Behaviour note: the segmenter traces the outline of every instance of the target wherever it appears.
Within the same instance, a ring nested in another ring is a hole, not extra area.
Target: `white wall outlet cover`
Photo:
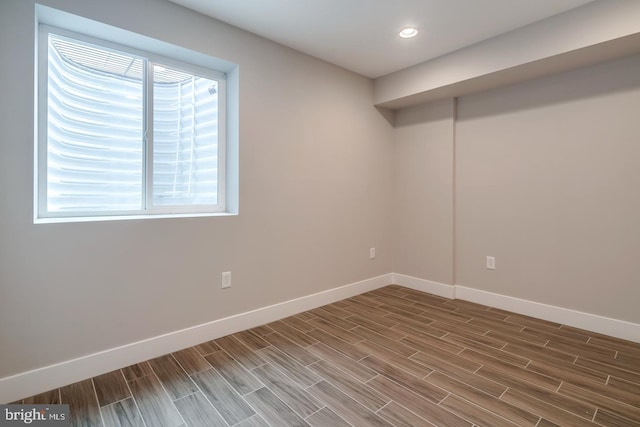
[[[495,257],[489,256],[487,256],[486,259],[486,268],[490,270],[495,270],[496,266],[496,264]]]
[[[223,289],[230,288],[231,286],[231,280],[232,278],[230,270],[229,272],[223,272],[221,275],[221,288]]]

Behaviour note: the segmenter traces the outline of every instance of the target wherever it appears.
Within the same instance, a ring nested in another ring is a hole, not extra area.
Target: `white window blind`
[[[224,104],[224,77],[212,72],[208,75],[187,64],[169,65],[142,55],[47,32],[46,103],[46,131],[41,137],[40,150],[47,154],[39,157],[40,189],[38,193],[40,217],[145,214],[176,212],[218,212],[224,209]]]
[[[217,82],[212,80],[183,73],[156,65],[154,69],[153,100],[154,133],[153,142],[153,205],[215,205],[217,201],[218,153],[217,144],[210,144],[218,139],[218,121]]]

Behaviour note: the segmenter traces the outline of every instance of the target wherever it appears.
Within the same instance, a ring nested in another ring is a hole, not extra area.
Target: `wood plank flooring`
[[[451,300],[393,285],[313,310],[54,390],[22,400],[26,403],[70,403],[73,426],[142,426],[146,427],[269,426],[413,426],[640,426],[640,344],[634,343],[459,300]]]

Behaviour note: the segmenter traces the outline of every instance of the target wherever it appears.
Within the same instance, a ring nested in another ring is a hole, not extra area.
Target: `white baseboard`
[[[570,326],[640,343],[640,324],[620,320],[564,308],[531,301],[457,285],[455,290],[456,298],[510,311],[521,314]]]
[[[401,274],[390,273],[340,287],[261,308],[133,343],[0,379],[0,403],[13,401],[45,391],[79,381],[126,366],[143,361],[243,330],[254,327],[388,285],[392,283],[451,299],[457,298],[608,335],[640,343],[640,324],[633,323],[493,293],[458,285],[449,285]]]
[[[620,320],[536,302],[475,289],[459,285],[448,285],[401,274],[392,273],[392,279],[394,284],[429,293],[451,299],[459,299],[477,303],[525,315],[619,338],[640,343],[640,324]]]
[[[402,274],[392,273],[392,277],[393,283],[402,286],[412,289],[428,293],[450,299],[455,299],[455,286],[440,283]]]
[[[393,274],[387,274],[321,292],[239,314],[122,346],[0,379],[0,402],[10,402],[92,377],[204,342],[267,323],[391,284]]]

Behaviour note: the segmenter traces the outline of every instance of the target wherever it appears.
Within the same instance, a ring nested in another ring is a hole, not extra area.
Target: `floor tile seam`
[[[149,367],[156,380],[163,390],[165,394],[182,420],[186,427],[187,423],[182,414],[178,409],[174,401],[169,394],[168,390],[155,371],[152,364],[147,362]],[[183,370],[189,379],[193,384],[197,386],[190,376]],[[149,359],[152,360],[154,359]],[[142,416],[142,411],[141,414]]]
[[[306,386],[306,385],[298,382],[298,380],[293,377],[285,368],[278,365],[269,361],[267,357],[261,356],[265,359],[265,363],[256,367],[251,369],[251,370],[259,368],[268,365],[275,369],[284,375],[292,381],[305,389],[311,386]],[[299,362],[292,358],[287,354],[283,352],[277,348],[271,345],[271,346],[265,348],[273,347],[271,348],[275,351],[279,351],[286,356],[306,370],[308,365],[303,365]],[[320,381],[316,381],[313,385],[317,384]]]
[[[332,382],[328,380],[321,376],[321,380],[314,384],[306,388],[305,391],[310,388],[323,381],[339,391],[351,399],[363,409],[368,412],[375,414],[380,408],[378,410],[374,410],[369,407],[347,391],[337,386]],[[330,409],[331,409],[321,398],[317,397],[311,392],[309,392],[314,398],[321,402]],[[385,406],[394,401],[387,396],[388,395],[383,395],[385,398],[390,399],[386,404],[382,406]],[[336,415],[341,416],[337,412]],[[382,393],[378,392],[378,393],[382,395]]]
[[[279,321],[281,321],[291,328],[295,329],[296,330],[300,333],[304,335],[306,335],[306,331],[304,331],[285,321],[283,320],[285,319],[279,319]],[[245,345],[247,345],[239,339],[237,340],[241,342]],[[303,321],[306,323],[307,323],[307,321]],[[276,332],[277,332],[277,330],[273,330]],[[269,322],[272,323],[276,323],[274,322]],[[312,344],[309,344],[306,346],[310,345]],[[252,350],[254,349],[249,348]]]
[[[492,415],[502,419],[503,420],[514,425],[514,427],[518,426],[515,421],[511,420],[500,414],[493,411],[489,408],[478,404],[464,397],[454,393],[451,393],[451,395],[463,400],[467,403],[475,407],[490,413]],[[538,422],[542,417],[535,414],[530,413],[530,414],[539,418]],[[474,422],[465,418],[461,415],[457,415],[468,421]],[[502,401],[506,404],[507,402]],[[447,407],[442,406],[445,408]]]
[[[469,374],[476,374],[477,371],[482,368],[482,365],[477,368],[473,371],[470,371],[455,364],[446,360],[424,353],[426,356],[430,356],[436,359],[438,362],[443,363],[450,365],[454,368],[460,369],[462,371]],[[415,356],[415,354],[407,358],[408,359],[433,371],[437,371],[443,373],[437,367],[433,367],[429,365],[422,361],[411,358]],[[472,361],[468,359],[471,363]]]
[[[361,317],[370,316],[374,316],[383,318],[388,315],[393,313],[388,311],[371,307],[369,309],[365,309],[361,307],[353,306],[351,309],[355,308],[356,310],[348,317],[357,316],[363,316]],[[372,313],[369,311],[376,311],[376,313]]]
[[[485,335],[493,339],[500,341],[504,341],[506,345],[510,344],[517,345],[521,345],[525,344],[534,345],[538,347],[543,348],[548,344],[550,340],[545,337],[541,337],[527,333],[527,331],[512,332],[507,332],[496,330],[489,330]],[[531,338],[535,338],[537,340],[545,339],[544,343],[535,343],[535,341],[531,341]],[[493,335],[498,335],[498,337],[493,337]]]
[[[498,398],[497,396],[498,399],[502,400],[502,398],[511,388],[507,386],[506,387],[506,388],[501,394]]]
[[[609,372],[605,372],[604,370],[595,369],[587,366],[581,365],[578,363],[580,359],[593,362],[598,362],[579,356],[570,364],[578,368],[583,369],[594,372],[596,374],[611,376],[613,376],[619,378],[621,378],[611,374]],[[617,368],[610,365],[603,364],[603,365],[608,366],[612,368]],[[639,385],[640,387],[640,382]]]
[[[265,420],[261,413],[256,410],[251,403],[250,403],[243,397],[242,396],[242,401],[248,405],[251,409],[253,411],[253,415],[237,422],[237,423],[232,424],[228,421],[223,418],[219,411],[218,414],[220,417],[228,426],[233,427],[237,426],[248,420],[249,420],[259,414],[261,419],[270,427],[272,427],[270,422],[267,420]],[[217,411],[215,407],[213,408]]]
[[[579,359],[597,363],[605,366],[601,369],[606,369],[611,368],[619,370],[624,371],[631,374],[640,376],[640,371],[634,371],[617,366],[611,365],[600,361],[596,361],[579,356],[574,363],[578,366],[584,367],[590,369],[604,373],[608,373],[603,370],[596,369],[581,365],[577,363]],[[618,375],[613,374],[611,375],[617,378],[625,379]],[[631,382],[635,383],[637,381],[625,380]],[[640,381],[636,383],[640,384]]]
[[[311,366],[318,363],[318,362],[323,361],[346,375],[350,377],[354,380],[364,384],[367,382],[363,381],[351,374],[347,369],[343,367],[339,364],[323,358],[321,358],[306,367]],[[357,360],[349,359],[364,369],[367,369],[373,372],[377,372],[376,371],[364,365],[360,364],[360,361],[371,355],[367,355],[360,359],[356,361]],[[321,375],[315,374],[319,376]]]
[[[353,301],[349,303],[358,309],[358,310],[366,312],[369,311],[375,311],[378,313],[372,313],[383,317],[387,314],[392,313],[385,309],[381,308],[384,304],[380,303],[376,305],[372,303],[365,302],[359,301]]]
[[[517,326],[521,328],[518,332],[523,332],[527,327],[527,326],[510,320],[508,319],[512,316],[507,316],[506,318],[499,321],[510,326]]]
[[[393,377],[382,374],[379,373],[377,376],[367,381],[367,383],[373,380],[378,377],[382,377],[389,381],[406,390],[418,398],[432,403],[437,404],[446,398],[449,394],[453,394],[448,390],[444,389],[443,387],[439,386],[427,381],[430,386],[434,387],[447,395],[438,401],[427,399],[426,397],[422,396]],[[426,376],[423,378],[415,377],[424,381],[425,381]],[[392,396],[387,396],[393,401],[395,401]]]
[[[130,382],[127,380],[125,375],[123,369],[118,369],[121,374],[124,380],[132,400],[137,411],[144,426],[147,427],[146,421],[142,415],[142,411],[141,411],[138,403],[132,391],[130,386]]]
[[[632,425],[637,426],[635,425],[640,425],[640,422],[638,418],[634,419],[631,418],[625,414],[617,411],[601,407],[597,407],[597,413],[601,413],[604,411],[612,415],[614,415],[624,419],[626,421],[630,423],[635,423]],[[596,421],[593,421],[599,426],[603,426],[605,425],[600,422]],[[595,420],[595,416],[594,414],[594,418]]]
[[[360,399],[353,395],[345,388],[342,387],[342,384],[338,385],[332,381],[317,374],[320,377],[326,382],[340,391],[355,401],[361,406],[367,410],[375,413],[376,410],[369,408],[366,403],[362,402]],[[374,389],[369,385],[367,383],[369,380],[367,382],[363,382],[354,378],[354,380],[372,390],[376,393],[390,400],[382,406],[384,406],[394,400],[391,397],[378,391]]]
[[[640,423],[640,408],[618,400],[609,398],[622,405],[627,406],[632,409],[632,412],[639,412],[631,416],[631,417],[626,414],[613,409],[606,408],[600,405],[596,405],[592,403],[580,400],[579,401],[595,407],[596,409],[594,412],[594,417],[595,419],[595,414],[598,410],[602,411],[606,411],[619,416],[631,422]],[[576,397],[570,396],[562,393],[558,393],[564,396],[575,400],[579,400]],[[607,398],[607,396],[600,395],[605,398]]]
[[[584,420],[590,421],[589,419],[581,416],[572,412],[566,410],[550,403],[536,398],[530,395],[527,395],[528,398],[534,399],[544,404],[552,407],[557,410],[559,410],[568,414]],[[549,419],[545,418],[545,414],[537,412],[529,412],[538,417],[542,419]],[[531,410],[522,408],[520,408],[526,411],[539,411],[539,409],[535,408]],[[501,398],[505,403],[510,403],[505,400]],[[543,410],[539,412],[544,412]],[[522,392],[520,393],[527,394]]]
[[[305,417],[301,417],[306,420],[306,419],[315,415],[324,409],[326,409],[324,408],[330,409],[325,403],[320,400],[316,398],[318,401],[322,406],[318,409],[314,411]],[[299,413],[298,415],[300,415]]]
[[[227,425],[231,426],[231,425],[222,415],[208,397],[207,395],[197,382],[193,380],[193,376],[201,374],[201,373],[207,371],[205,370],[188,376],[191,380],[196,386],[198,390],[198,391],[209,404],[213,409]],[[248,402],[241,396],[240,396],[244,402],[248,404]],[[211,367],[215,372],[219,374],[215,368]],[[240,423],[245,420],[243,420],[236,423],[236,425]],[[257,414],[254,409],[255,408],[251,407],[252,409]],[[222,377],[225,382],[227,381]],[[236,390],[232,388],[234,391]],[[195,394],[198,392],[194,393]]]
[[[394,402],[395,401],[391,400],[390,401],[386,403],[381,407],[375,411],[373,412],[377,415],[379,414],[377,413],[381,411],[385,408]]]
[[[202,356],[204,360],[208,363],[210,367],[206,369],[200,371],[193,374],[189,374],[186,370],[172,354],[169,354],[182,370],[183,372],[191,382],[194,385],[200,390],[198,384],[193,380],[192,375],[195,375],[210,369],[214,369],[222,378],[222,374],[207,360],[205,356]],[[155,369],[154,371],[153,366],[150,362],[149,365],[153,372],[155,373]],[[174,402],[188,396],[189,395],[173,400]],[[164,387],[164,385],[158,376],[158,380]],[[236,359],[229,355],[234,361]],[[222,350],[217,351],[209,354],[209,355],[217,352]],[[196,394],[192,393],[188,395]],[[156,375],[157,377],[157,372]]]
[[[369,356],[369,354],[366,355],[357,360],[353,359],[340,351],[328,345],[321,342],[318,342],[321,344],[323,344],[331,350],[332,350],[342,356],[353,362],[358,363],[362,360]],[[328,363],[335,364],[330,360],[325,358],[325,357],[317,355],[316,354],[312,352],[315,356],[321,358],[318,360],[323,360]],[[319,343],[313,344],[315,345],[318,344]]]
[[[395,313],[395,311],[390,310],[386,310],[393,314],[397,314],[407,316],[421,316],[428,312],[423,310],[422,309],[420,313],[414,313],[403,308],[404,307],[400,307],[390,304],[386,303],[382,303],[382,307],[386,306],[394,309],[395,310],[403,312],[401,313]],[[407,306],[410,307],[412,306]],[[432,320],[434,319],[429,319]]]
[[[180,368],[185,375],[191,379],[190,375],[187,371],[172,353],[168,354],[168,356],[172,358]],[[208,364],[209,364],[210,368],[214,367],[208,362],[204,356],[202,356],[203,360]],[[153,370],[153,365],[149,364],[152,370]]]
[[[458,344],[447,341],[443,341],[442,344],[449,344],[458,346],[463,347],[455,353],[451,351],[443,349],[444,348],[437,348],[440,350],[450,353],[455,356],[460,356],[460,352],[461,353],[469,348]],[[433,347],[429,344],[424,344],[428,347],[430,348]],[[441,337],[443,338],[436,338],[434,339],[440,340],[445,337]],[[419,337],[415,339],[419,341],[420,341],[420,337]],[[408,334],[407,337],[401,338],[403,339],[408,337]],[[422,349],[418,350],[422,352]]]
[[[350,331],[358,326],[367,327],[361,323],[360,322],[359,324],[357,320],[352,320],[351,318],[356,316],[363,317],[365,316],[358,314],[352,314],[351,316],[347,317],[344,319],[356,324],[357,325],[352,328],[348,330]],[[379,326],[378,327],[387,329],[391,329],[395,326],[399,325],[400,324],[396,322],[395,324],[390,326],[386,326],[377,322],[376,321],[371,319],[366,319],[373,323],[374,323]],[[382,316],[376,316],[379,317],[384,317]]]
[[[480,350],[471,347],[467,347],[464,349],[469,351],[467,352],[478,353],[485,358],[494,359],[500,363],[504,363],[509,365],[513,367],[524,369],[523,367],[514,363],[500,359],[498,355],[492,354],[486,351]],[[526,366],[535,361],[525,356],[524,356],[511,352],[507,350],[499,349],[495,349],[495,352],[503,352],[508,355],[526,359],[529,362],[524,366]],[[481,364],[486,365],[488,364],[485,362],[476,362]],[[462,357],[466,357],[463,354]],[[499,366],[498,364],[494,366]]]
[[[569,411],[554,404],[545,400],[542,400],[525,392],[518,390],[514,390],[515,392],[526,395],[528,398],[533,399],[544,404],[567,413],[571,415],[585,420],[590,420],[584,416],[578,414],[574,412]],[[593,407],[595,413],[598,407],[597,405],[594,405],[586,401],[569,396],[561,393],[552,391],[552,393],[556,393],[560,395],[565,398],[575,401],[586,406]],[[533,414],[539,416],[543,418],[546,417],[542,414]],[[505,400],[501,398],[501,400]]]
[[[552,331],[560,331],[562,324],[560,324],[556,327],[542,323],[538,323],[534,320],[526,320],[521,322],[523,323],[518,323],[517,316],[515,313],[507,318],[509,322],[519,325],[521,325],[525,328],[540,328],[540,332],[548,331],[550,333],[555,333]],[[516,319],[513,318],[515,314]],[[509,320],[508,319],[513,319]]]
[[[186,395],[185,395],[173,400],[174,403],[188,398],[196,395],[200,393],[201,394],[203,394],[201,390],[198,387],[198,390]],[[196,385],[197,387],[197,384]]]
[[[351,331],[351,329],[353,329],[361,325],[357,325],[355,326],[349,330],[342,329],[346,332],[352,333],[352,334],[356,335],[362,339],[352,344],[339,337],[333,333],[325,329],[317,327],[312,330],[307,332],[317,331],[321,331],[348,344],[353,345],[357,344],[365,340],[366,339],[361,337],[356,333]],[[316,344],[321,341],[317,340],[317,342],[313,344],[310,344],[312,345]],[[314,338],[310,336],[309,334],[310,338]],[[311,345],[306,346],[308,347]],[[304,333],[307,334],[309,333]]]
[[[444,391],[446,391],[459,397],[464,397],[459,395],[452,391],[448,390],[445,388],[429,381],[427,377],[431,376],[434,372],[438,372],[440,374],[460,383],[472,389],[489,397],[499,399],[499,397],[491,394],[468,383],[462,379],[454,378],[446,373],[438,370],[434,370],[433,372],[423,378],[430,384]],[[509,387],[502,384],[496,382],[496,383],[505,387],[505,390],[502,392],[500,397],[506,393]],[[478,376],[480,378],[486,378]]]
[[[214,341],[215,343],[215,340],[211,340],[199,344],[195,346],[192,347],[195,348],[197,353],[203,358],[209,355],[221,350],[223,348],[218,345],[218,350],[215,350],[211,352],[204,354],[196,347],[198,347],[211,341]]]
[[[175,361],[183,370],[188,376],[192,375],[188,373],[186,369],[183,365],[178,359],[175,355],[175,351],[174,353],[170,353],[170,354]],[[204,371],[213,367],[209,361],[208,360],[207,361],[205,356],[200,355],[204,362],[208,364],[209,366],[208,368],[200,370],[201,371],[194,372],[194,374]],[[189,347],[182,350],[186,350],[189,348],[194,348],[197,353],[200,354],[195,347]],[[208,355],[215,353],[214,351],[213,353],[209,353]]]
[[[219,369],[212,365],[212,369],[214,369],[217,374],[229,385],[231,389],[235,391],[239,396],[243,397],[261,388],[266,386],[261,380],[252,373],[250,369],[246,367],[239,361],[231,355],[227,353],[231,359],[237,363],[240,367],[240,368],[244,370],[261,384],[263,386],[243,394],[232,385],[231,383]],[[254,369],[263,366],[269,362],[265,362],[251,369]]]
[[[561,388],[564,383],[565,382],[561,380],[560,384],[558,386],[555,391],[555,393],[559,393],[560,388]]]
[[[224,348],[223,346],[219,345],[220,350],[207,354],[209,355],[215,353],[219,351],[224,351],[228,356],[234,360],[245,369],[249,371],[249,367],[244,364],[241,360],[232,354],[232,352]],[[253,354],[257,353],[256,351],[248,347],[239,340],[234,337],[232,338],[239,342],[242,346],[246,347],[249,352]],[[263,363],[257,366],[262,366],[265,362],[263,358]],[[273,344],[268,341],[270,345],[268,346],[273,346]],[[207,360],[207,361],[213,368],[213,365]],[[206,360],[206,356],[202,357]],[[234,334],[227,336],[230,337]],[[275,331],[271,333],[277,333]],[[220,337],[223,338],[225,337]]]
[[[295,361],[302,366],[305,367],[312,363],[314,363],[318,360],[316,355],[312,353],[308,352],[307,347],[303,347],[296,344],[292,342],[292,344],[309,353],[313,357],[317,359],[312,362],[310,362],[306,364],[301,361],[295,356],[284,349],[280,348],[281,347],[274,346],[274,349],[277,349],[288,357]],[[265,362],[257,366],[258,367],[263,365],[269,362]],[[287,337],[282,337],[285,338]]]
[[[534,382],[520,376],[515,376],[518,380],[529,384],[535,387],[538,387],[552,392],[553,390],[552,388],[537,384]],[[506,371],[499,366],[495,365],[482,365],[490,369],[496,369],[502,373],[506,376],[511,376],[512,374]],[[476,374],[483,378],[493,381],[506,387],[514,388],[502,383],[498,380],[494,380],[481,374]],[[536,373],[533,371],[527,371],[529,372]]]
[[[231,426],[231,427],[236,426],[245,421],[255,416],[256,415],[260,415],[263,420],[271,427],[271,423],[266,419],[262,415],[248,400],[243,397],[245,396],[241,396],[241,398],[245,404],[246,404],[251,408],[254,413],[254,414],[244,419],[239,421]],[[258,389],[246,394],[247,395],[253,393],[260,389]],[[228,424],[231,424],[223,417],[222,419]],[[283,401],[276,396],[276,398],[278,398],[281,402]]]
[[[546,344],[545,342],[544,348],[548,348],[549,350],[553,350],[559,352],[569,355],[577,357],[582,357],[589,360],[599,361],[598,359],[594,359],[594,358],[586,355],[582,355],[574,353],[570,353],[570,352],[565,350],[552,347],[548,347],[552,340],[548,340]],[[602,356],[606,356],[604,354],[600,353],[591,353],[594,355],[601,354]],[[576,349],[579,353],[583,349],[576,348]],[[612,360],[616,360],[616,359],[615,355],[612,359]],[[617,350],[615,353],[618,354]],[[602,362],[605,363],[607,362]]]
[[[328,382],[323,378],[318,376],[319,380],[308,386],[303,386],[302,390],[303,389],[306,392],[312,394],[309,391],[310,388],[315,386],[319,384],[321,382]],[[314,397],[315,399],[315,396]]]
[[[133,399],[133,396],[129,396],[124,398],[123,398],[109,403],[104,405],[100,405],[99,403],[99,407],[100,409],[105,408],[109,406],[112,406],[118,403],[121,403],[127,400],[128,399]]]
[[[395,340],[384,335],[364,325],[358,324],[358,325],[350,329],[361,328],[368,329],[368,330],[377,335],[379,335],[384,338],[388,339],[392,341],[399,341],[399,339],[397,340]],[[353,334],[358,335],[358,333],[356,332],[352,332]],[[363,338],[362,341],[366,340],[368,338]],[[405,336],[401,338],[406,338],[407,336],[406,334]]]
[[[636,406],[612,397],[599,393],[593,392],[593,391],[578,385],[567,383],[571,386],[579,388],[588,392],[596,394],[603,399],[612,401],[630,409],[632,413],[638,413],[634,416],[640,421],[640,406]],[[559,388],[558,393],[566,397],[576,400],[578,400],[578,398],[564,394],[566,393],[561,391],[563,390]],[[608,410],[605,407],[587,402],[585,403],[596,407],[600,407],[604,410]]]
[[[577,360],[578,356],[575,356],[574,360],[569,362],[568,360],[559,359],[552,356],[543,357],[539,359],[532,358],[528,355],[517,353],[504,348],[499,350],[514,356],[528,359],[529,361],[525,367],[526,370],[532,363],[548,364],[559,368],[558,362],[562,362],[566,363],[570,365],[574,365]],[[544,360],[549,359],[551,360]]]
[[[348,345],[355,346],[355,345],[363,342],[366,341],[366,338],[362,338],[361,340],[354,344],[352,344],[346,341],[330,332],[317,328],[313,330],[319,330],[342,342]],[[329,347],[329,343],[324,345],[328,345]],[[313,331],[308,331],[311,332]],[[320,342],[322,341],[317,341]]]
[[[597,375],[600,376],[606,374],[601,372],[592,370],[586,367],[575,364],[575,361],[565,366],[546,361],[538,361],[532,360],[530,364],[529,363],[525,369],[531,372],[553,378],[550,375],[539,372],[533,367],[531,367],[531,363],[537,365],[541,364],[545,367],[560,370],[564,372],[571,366],[577,368],[593,371],[593,375]],[[587,374],[581,373],[574,373],[572,374],[587,382],[591,383],[595,386],[605,386],[607,379],[602,380],[598,380],[588,377]],[[567,377],[562,378],[558,377],[559,381],[578,386],[580,386],[572,381],[571,378]]]
[[[436,426],[432,422],[420,415],[405,406],[398,402],[394,400],[393,401],[388,404],[388,405],[392,403],[393,403],[401,407],[415,416],[420,419],[423,420],[431,426]],[[383,410],[381,408],[379,411]],[[394,424],[389,421],[389,423]],[[385,417],[380,416],[383,418]]]
[[[396,331],[400,333],[407,333],[402,339],[409,337],[414,337],[418,340],[423,339],[419,334],[421,333],[431,338],[439,340],[443,340],[450,332],[444,331],[446,332],[443,336],[438,336],[432,335],[427,332],[419,331],[418,326],[408,325],[404,325],[398,324],[388,329]],[[415,330],[415,333],[401,331],[396,328],[398,326],[403,327],[407,329]],[[430,324],[423,325],[427,327]]]
[[[376,379],[376,378],[383,377],[388,379],[388,377],[384,375],[377,372],[376,371],[376,375],[363,383],[371,387],[368,383],[369,383]]]
[[[581,342],[575,343],[581,348],[587,350],[593,351],[594,353],[598,353],[605,356],[607,352],[611,353],[611,352],[615,353],[610,358],[616,359],[620,353],[626,353],[625,350],[604,344],[593,343],[589,342]],[[640,352],[636,351],[638,353],[638,357],[640,357]],[[569,342],[570,345],[573,342]],[[559,342],[560,340],[555,339]],[[569,340],[570,341],[574,340]]]
[[[357,343],[359,344],[364,342],[368,342],[370,344],[374,344],[384,348],[384,349],[389,351],[393,353],[397,356],[399,357],[403,357],[408,359],[421,352],[417,350],[413,353],[410,354],[412,355],[407,356],[396,351],[386,346],[381,344],[374,341],[369,340],[365,338],[361,341]],[[359,359],[361,360],[368,356],[375,356],[375,354],[370,353],[366,356]],[[364,350],[360,350],[359,348],[357,349],[363,352],[364,352]]]
[[[255,414],[243,420],[231,425],[223,419],[227,425],[228,426],[232,427],[236,427],[248,420],[255,418],[258,416],[265,422],[268,427],[282,427],[280,426],[272,426],[272,424],[268,421],[263,418],[257,411]],[[189,427],[191,426],[186,426]]]
[[[470,359],[461,354],[464,350],[475,351],[484,355],[484,352],[472,349],[473,348],[465,347],[458,353],[454,355],[456,355],[470,363],[474,363],[480,365],[472,371],[462,367],[451,361],[447,360],[435,355],[427,353],[422,353],[439,360],[437,361],[443,362],[452,366],[460,369],[465,372],[468,372],[474,374],[486,364],[479,362]],[[419,361],[412,359],[417,363],[423,364]],[[414,354],[408,357],[409,358],[413,357],[417,354]],[[491,357],[490,354],[486,356]]]
[[[256,415],[260,415],[260,416],[269,426],[273,425],[264,417],[263,417],[260,411],[245,398],[247,395],[254,393],[263,388],[269,390],[275,397],[277,399],[291,411],[302,419],[306,419],[302,415],[296,412],[289,404],[285,402],[267,385],[262,385],[264,386],[245,394],[241,396],[244,402],[251,407],[255,414],[247,418],[248,420]],[[246,419],[241,421],[238,424],[247,420]],[[278,425],[274,427],[279,427]]]
[[[374,354],[370,354],[358,360],[358,364],[359,363],[368,357],[373,357],[381,361],[386,364],[390,365],[394,368],[399,370],[418,379],[423,379],[432,373],[434,370],[414,360],[406,358],[426,369],[432,371],[423,377],[421,377],[413,373],[391,361],[386,360]],[[383,376],[389,378],[389,377],[385,375],[380,373],[373,368],[369,368],[363,364],[364,367],[376,372],[377,375],[367,381],[367,382],[372,380],[378,376]]]
[[[94,397],[96,402],[99,415],[103,426],[105,426],[106,425],[101,409],[100,403],[98,397],[96,388],[94,380],[95,377],[92,377],[90,382],[93,390]]]

